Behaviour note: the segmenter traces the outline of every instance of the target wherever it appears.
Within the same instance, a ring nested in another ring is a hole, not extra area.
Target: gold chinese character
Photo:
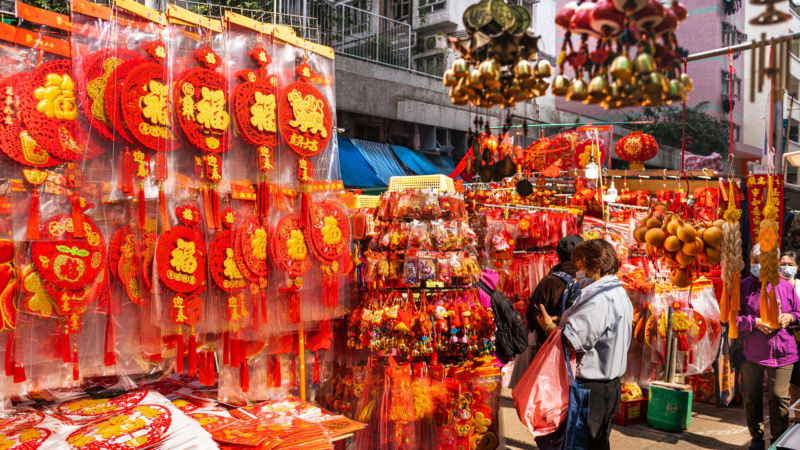
[[[324,103],[322,99],[318,99],[311,94],[308,95],[304,98],[301,93],[294,89],[287,97],[292,107],[294,120],[289,121],[290,126],[298,128],[302,132],[310,131],[313,135],[319,132],[323,138],[327,138],[327,130],[325,130],[323,122],[324,116]]]
[[[136,175],[139,178],[144,178],[148,176],[147,168],[145,160],[145,155],[143,151],[136,149],[133,153],[134,162],[138,165]]]
[[[187,274],[193,274],[197,268],[197,261],[195,257],[195,243],[191,241],[185,241],[178,237],[176,244],[176,248],[171,253],[170,267]]]
[[[255,92],[255,104],[250,108],[251,116],[251,124],[261,131],[276,132],[276,122],[275,111],[276,107],[275,96],[272,94],[264,95],[259,92]]]
[[[225,109],[225,99],[223,90],[213,91],[204,86],[201,90],[202,99],[197,104],[196,108],[198,112],[196,118],[198,122],[208,129],[214,129],[222,132],[228,128],[229,120],[229,116]]]
[[[40,101],[37,105],[37,110],[45,115],[49,118],[55,118],[61,120],[72,120],[76,119],[78,114],[75,102],[74,83],[69,75],[47,74],[46,78],[45,85],[34,90],[34,96]]]
[[[140,98],[140,107],[145,118],[150,120],[152,125],[156,125],[169,126],[169,122],[167,110],[167,101],[169,97],[169,87],[152,79],[146,87],[148,93]]]

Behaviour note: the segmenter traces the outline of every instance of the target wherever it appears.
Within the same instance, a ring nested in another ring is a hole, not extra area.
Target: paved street
[[[714,405],[693,402],[691,426],[689,430],[682,432],[666,432],[650,428],[647,423],[632,425],[626,427],[615,425],[611,437],[611,449],[616,450],[702,449],[746,449],[749,444],[750,438],[745,424],[743,407],[739,405],[718,410]],[[501,402],[506,442],[506,448],[510,450],[528,450],[537,449],[529,430],[518,420],[511,396],[511,391],[504,388]],[[765,401],[765,412],[769,410]],[[765,429],[770,427],[765,423]]]

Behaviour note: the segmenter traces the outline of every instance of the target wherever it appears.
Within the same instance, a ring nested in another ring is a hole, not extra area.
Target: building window
[[[444,54],[439,54],[422,58],[416,59],[416,70],[430,75],[441,76],[443,75],[445,69],[444,64]]]
[[[419,14],[426,14],[442,10],[446,7],[446,0],[419,0]]]
[[[409,16],[410,6],[410,0],[392,0],[392,18],[395,20],[402,21],[407,20]]]
[[[747,41],[748,36],[744,33],[740,32],[734,25],[728,24],[723,22],[722,26],[722,41],[724,46],[733,46],[741,43]]]
[[[733,124],[733,133],[734,141],[736,142],[740,142],[740,138],[741,126],[736,124]]]
[[[722,72],[722,93],[723,97],[727,98],[731,89],[730,82],[730,78],[731,74],[728,71]],[[732,85],[733,97],[735,99],[741,99],[741,85],[742,81],[741,78],[734,76]]]

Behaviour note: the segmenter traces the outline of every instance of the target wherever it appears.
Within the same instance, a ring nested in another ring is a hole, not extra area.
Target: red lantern
[[[592,155],[594,158],[594,163],[598,166],[602,166],[606,156],[606,151],[604,143],[602,141],[590,139],[586,139],[578,144],[575,148],[573,160],[574,166],[579,169],[585,169],[592,159]]]
[[[629,162],[631,170],[644,170],[644,161],[650,160],[657,154],[658,146],[654,137],[640,131],[631,131],[629,135],[622,138],[616,143],[615,148],[617,156],[621,159]]]

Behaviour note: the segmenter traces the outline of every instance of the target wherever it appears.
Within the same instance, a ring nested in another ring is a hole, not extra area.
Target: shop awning
[[[378,188],[388,186],[388,182],[383,182],[365,159],[357,148],[353,144],[350,139],[338,137],[340,170],[342,179],[345,187],[352,188]]]
[[[448,175],[455,169],[455,164],[452,158],[444,156],[432,155],[426,155],[433,165],[437,167],[437,173],[441,174]]]
[[[418,175],[431,175],[441,173],[437,167],[432,163],[426,155],[409,149],[405,147],[392,145],[391,146],[392,151],[405,166]]]
[[[388,185],[389,181],[392,176],[407,176],[414,175],[402,167],[402,166],[394,155],[389,145],[376,143],[357,139],[351,139],[352,144],[356,147],[361,155],[367,162],[377,175],[384,185]],[[347,165],[349,161],[340,155],[341,164]]]

